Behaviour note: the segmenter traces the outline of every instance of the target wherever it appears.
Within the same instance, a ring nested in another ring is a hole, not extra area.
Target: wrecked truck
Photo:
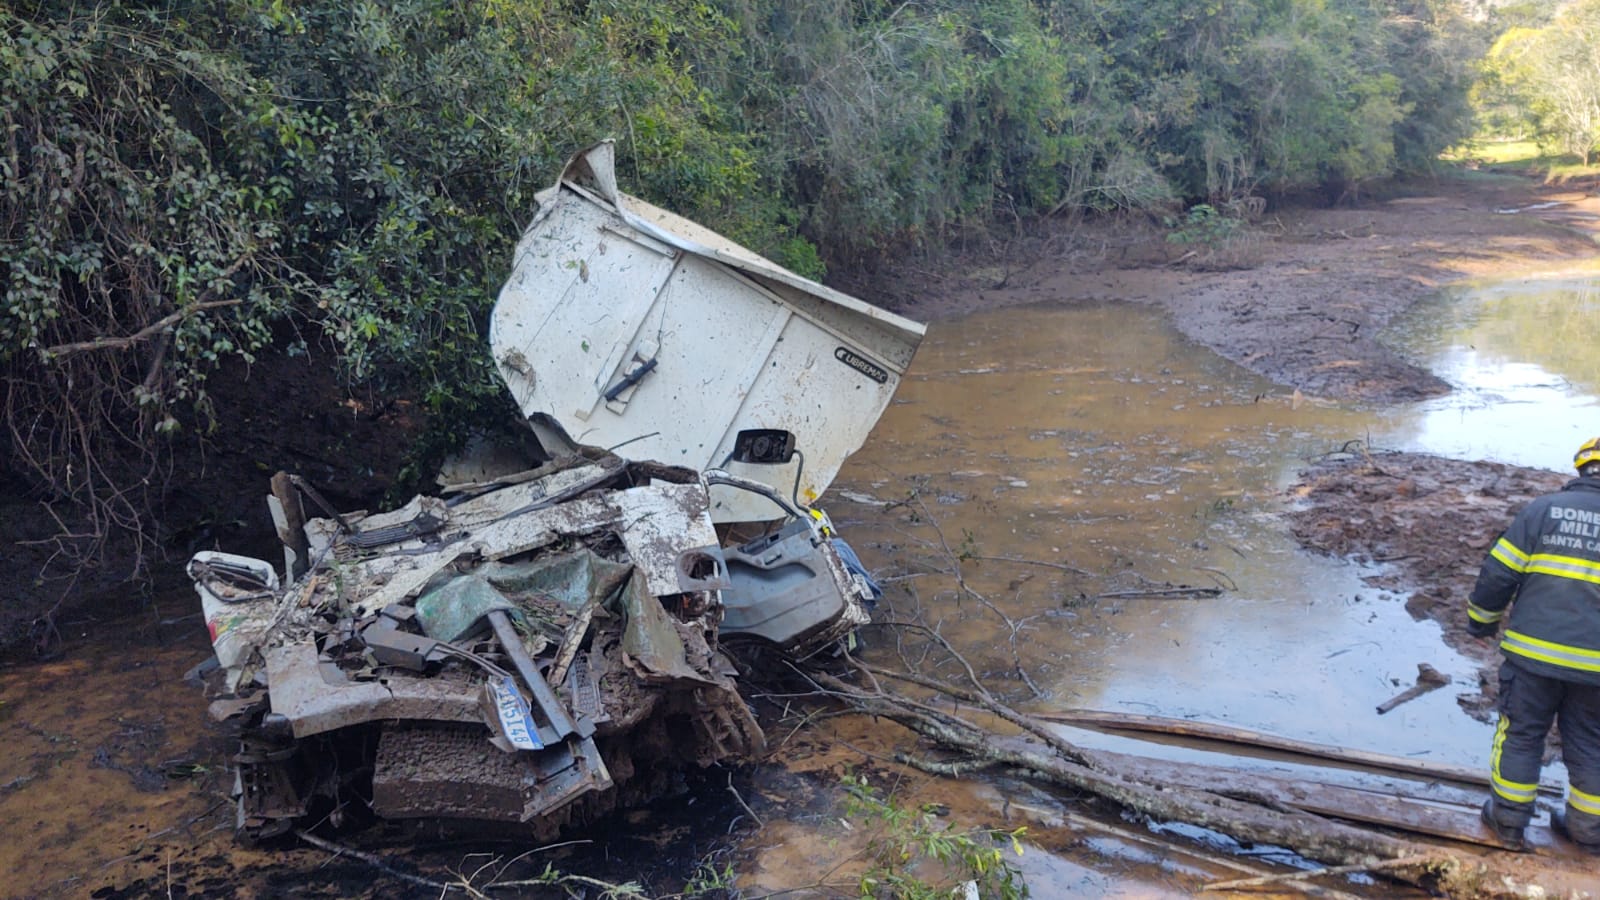
[[[576,157],[540,201],[492,315],[490,349],[535,438],[533,459],[478,468],[393,511],[339,512],[309,482],[280,473],[267,501],[284,548],[284,565],[219,551],[198,552],[188,564],[216,653],[208,684],[212,718],[233,729],[237,834],[252,842],[312,822],[358,825],[377,820],[489,822],[523,827],[536,839],[661,794],[689,767],[753,759],[764,750],[765,736],[738,692],[740,663],[831,652],[867,619],[876,587],[814,501],[882,414],[922,335],[922,326],[805,280],[693,223],[619,192],[609,142]]]

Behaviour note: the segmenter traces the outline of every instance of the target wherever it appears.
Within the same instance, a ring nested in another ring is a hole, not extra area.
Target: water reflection
[[[1014,674],[1019,660],[1054,706],[1082,706],[1222,721],[1312,740],[1461,763],[1479,762],[1489,733],[1458,710],[1452,690],[1434,692],[1380,718],[1373,708],[1414,680],[1417,663],[1427,662],[1469,686],[1474,667],[1441,644],[1435,625],[1413,622],[1398,600],[1364,586],[1354,566],[1300,552],[1278,518],[1284,484],[1306,460],[1371,432],[1373,413],[1302,401],[1183,340],[1155,314],[1139,307],[1017,308],[933,327],[895,404],[834,486],[836,518],[848,517],[852,538],[898,586],[991,674],[1029,696]],[[989,610],[957,600],[952,580],[932,570],[960,555],[965,579],[1019,626],[1015,639]],[[1219,599],[1093,597],[1094,594],[1173,584],[1227,586]],[[878,513],[837,499],[895,501],[914,491],[919,504]],[[937,522],[949,552],[928,544],[923,510]],[[995,557],[1017,557],[1045,565],[1010,564]],[[1087,580],[1051,565],[1085,570]]]
[[[1600,433],[1600,352],[1600,280],[1579,275],[1466,285],[1416,308],[1392,329],[1386,339],[1404,354],[1436,372],[1455,387],[1453,394],[1386,412],[1378,432],[1386,445],[1466,459],[1483,459],[1560,470],[1568,470],[1573,452],[1583,440]]]
[[[832,488],[829,507],[873,568],[893,583],[893,614],[919,613],[972,659],[990,683],[1024,706],[1096,708],[1219,721],[1307,740],[1461,765],[1483,766],[1491,731],[1458,709],[1455,694],[1476,692],[1476,667],[1443,645],[1436,625],[1411,620],[1399,598],[1367,587],[1357,566],[1300,552],[1282,522],[1283,488],[1310,459],[1358,439],[1382,447],[1565,469],[1578,442],[1599,431],[1600,353],[1597,282],[1580,278],[1477,286],[1423,306],[1394,330],[1399,348],[1458,387],[1452,396],[1388,410],[1350,408],[1295,396],[1184,340],[1155,312],[1131,306],[1011,309],[933,326],[893,406]],[[1159,860],[1138,860],[1139,847],[1095,838],[1066,854],[1030,854],[1029,882],[1041,891],[1090,896],[1161,895],[1169,877],[1185,880]],[[1063,729],[1079,745],[1290,776],[1310,774],[1302,766],[1277,760]],[[1413,682],[1418,663],[1430,663],[1456,682],[1380,716],[1374,707]],[[1189,599],[1105,595],[1176,584],[1227,587],[1221,597]],[[1318,768],[1314,777],[1382,789],[1382,776]],[[964,599],[948,571],[958,563],[962,576],[994,609]],[[1018,668],[1047,696],[1037,700]]]

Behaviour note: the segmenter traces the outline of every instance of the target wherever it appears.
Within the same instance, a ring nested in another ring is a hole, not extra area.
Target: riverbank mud
[[[1167,232],[1146,222],[1092,225],[1051,222],[1039,234],[1005,245],[998,262],[992,246],[959,259],[949,274],[931,274],[911,266],[849,285],[858,295],[905,315],[932,320],[959,317],[980,310],[1028,303],[1132,301],[1160,305],[1183,334],[1253,372],[1313,397],[1391,403],[1447,393],[1448,384],[1379,343],[1378,332],[1398,315],[1447,284],[1471,277],[1504,277],[1592,259],[1600,252],[1600,200],[1593,183],[1547,184],[1524,178],[1459,173],[1395,187],[1392,198],[1365,202],[1354,208],[1272,208],[1246,232],[1208,249],[1166,241]]]
[[[1320,552],[1376,565],[1376,573],[1365,578],[1373,587],[1408,594],[1407,609],[1415,618],[1436,621],[1447,644],[1480,665],[1479,690],[1460,693],[1457,700],[1468,713],[1486,721],[1492,713],[1500,655],[1492,641],[1472,638],[1466,631],[1466,605],[1485,555],[1518,510],[1531,499],[1559,488],[1568,478],[1560,473],[1496,463],[1449,460],[1424,454],[1357,450],[1331,454],[1303,472],[1289,493],[1296,503],[1288,514],[1291,531],[1304,546]]]

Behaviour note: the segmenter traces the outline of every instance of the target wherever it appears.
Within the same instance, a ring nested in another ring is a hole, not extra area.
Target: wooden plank
[[[1232,744],[1240,744],[1346,763],[1359,767],[1483,787],[1489,786],[1487,767],[1482,769],[1446,763],[1424,761],[1367,751],[1303,741],[1262,732],[1209,722],[1125,713],[1073,709],[1029,713],[1035,719],[1101,730],[1143,732],[1179,735]],[[1559,785],[1541,783],[1539,792],[1555,796],[1564,796],[1564,789]]]
[[[292,562],[288,565],[287,580],[293,582],[306,572],[309,566],[309,546],[305,531],[305,517],[299,494],[292,483],[292,476],[279,470],[270,480],[271,495],[276,501],[284,519],[280,523],[274,515],[274,523],[279,539],[293,555]]]

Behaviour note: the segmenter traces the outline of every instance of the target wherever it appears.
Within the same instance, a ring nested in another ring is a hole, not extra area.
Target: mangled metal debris
[[[847,570],[817,518],[793,516],[771,536],[724,551],[709,517],[706,481],[695,472],[631,463],[597,453],[555,461],[523,478],[486,486],[443,502],[422,498],[393,513],[308,521],[316,564],[298,581],[280,589],[266,564],[218,553],[200,553],[190,564],[223,665],[221,714],[241,725],[244,748],[238,759],[241,830],[258,838],[288,828],[295,818],[353,802],[381,817],[471,818],[527,823],[544,832],[613,807],[618,777],[752,757],[765,745],[762,732],[737,692],[734,666],[721,647],[721,628],[731,608],[744,616],[744,633],[801,656],[821,649],[866,621],[864,584]],[[741,582],[750,586],[736,607],[726,604]]]
[[[880,414],[921,335],[921,327],[803,280],[700,229],[712,249],[671,233],[693,225],[614,192],[608,154],[591,151],[580,169],[610,188],[600,199],[564,179],[525,236],[518,267],[496,313],[496,352],[544,450],[537,466],[456,484],[381,514],[337,513],[307,483],[280,473],[268,502],[284,546],[283,577],[266,561],[217,552],[197,553],[187,568],[201,599],[219,665],[212,681],[212,717],[238,728],[237,783],[240,836],[256,839],[287,831],[297,820],[460,819],[516,823],[539,835],[654,795],[683,768],[754,757],[765,747],[763,733],[739,695],[729,647],[742,640],[800,658],[831,649],[864,622],[875,587],[813,501]],[[611,290],[643,293],[609,341],[608,368],[572,384],[570,355],[539,355],[552,323],[608,320],[576,305],[608,302],[602,294],[565,288],[552,304],[529,303],[527,247],[554,235],[588,253],[625,238],[667,260],[666,269],[637,268],[681,282],[664,308],[662,285],[631,282],[626,265],[608,275]],[[574,443],[563,427],[588,417],[588,432],[670,424],[669,433],[632,441],[634,460]],[[754,353],[707,355],[696,343],[721,340],[716,315],[745,317],[757,309],[766,343]],[[734,404],[685,405],[683,385],[731,376]],[[837,374],[811,373],[821,344],[832,342],[848,376],[866,381],[830,395]],[[775,403],[773,390],[810,389],[804,408]],[[667,310],[692,310],[702,328],[689,330]],[[533,397],[562,403],[562,411],[540,413],[528,406]],[[687,459],[696,469],[662,465],[648,456]],[[694,285],[717,282],[712,299]],[[308,502],[326,515],[307,519]]]

